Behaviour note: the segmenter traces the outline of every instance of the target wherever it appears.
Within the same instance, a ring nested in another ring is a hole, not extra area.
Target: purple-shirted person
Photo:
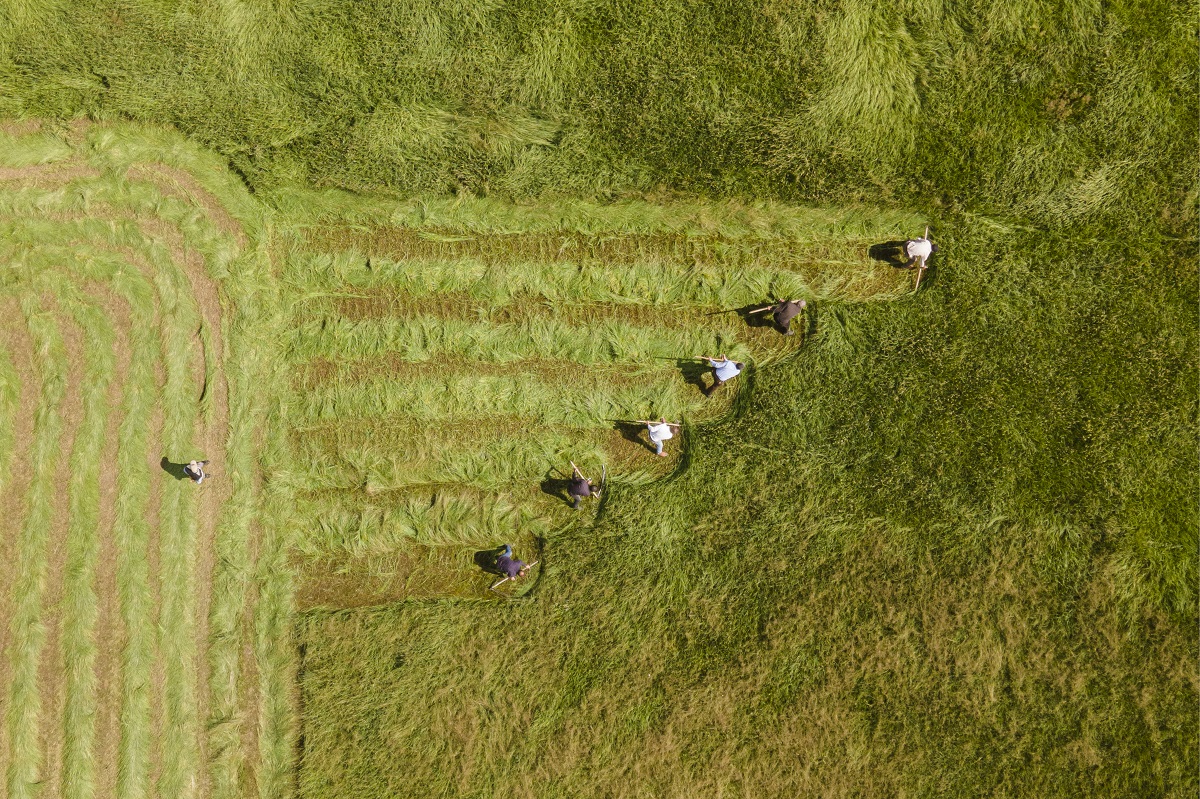
[[[530,567],[520,560],[513,557],[512,548],[511,544],[506,544],[497,559],[496,565],[498,570],[508,578],[513,580],[518,579],[528,573]]]

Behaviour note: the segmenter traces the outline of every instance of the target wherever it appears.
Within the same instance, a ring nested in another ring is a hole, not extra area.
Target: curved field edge
[[[237,355],[243,342],[258,344],[271,338],[269,313],[275,306],[265,250],[238,255],[220,242],[220,236],[246,237],[243,229],[229,230],[229,220],[237,216],[245,229],[257,234],[265,230],[265,217],[216,158],[174,136],[122,127],[114,129],[92,126],[73,149],[49,144],[56,137],[39,136],[24,157],[31,164],[82,157],[94,171],[99,192],[91,201],[74,197],[62,205],[68,212],[86,207],[88,202],[116,199],[150,218],[163,213],[179,227],[188,245],[208,254],[204,261],[235,312],[222,318],[225,353],[214,353],[211,335],[201,330],[206,365],[204,382],[211,386],[220,373],[213,370],[215,356]],[[256,732],[270,711],[242,718],[242,703],[268,693],[288,694],[278,681],[289,660],[271,652],[289,652],[286,641],[265,640],[246,624],[254,625],[244,593],[221,591],[210,612],[209,685],[214,701],[211,713],[216,722],[210,726],[216,795],[241,795],[249,770],[244,765],[246,744],[260,740]],[[258,468],[230,468],[235,498],[224,510],[218,536],[216,585],[257,591],[256,568],[251,558],[251,505],[259,498]],[[232,371],[233,425],[230,434],[230,453],[251,465],[256,457],[252,443],[272,395],[261,391],[263,370],[271,360],[264,354],[261,359],[240,359]],[[164,164],[179,191],[163,193],[130,183],[123,192],[119,176],[149,170],[161,171]],[[233,213],[222,216],[215,236],[204,229],[202,219],[215,197]],[[139,793],[136,760],[122,766],[123,797]],[[280,721],[271,719],[265,728],[288,735],[290,710],[276,701],[272,707],[286,717]],[[258,669],[238,640],[256,641],[256,647],[269,663]],[[76,169],[61,175],[79,189],[90,190],[89,175]],[[239,670],[264,686],[251,689],[237,679]],[[212,401],[201,405],[201,418],[212,420]],[[13,174],[3,174],[10,192],[19,181]],[[263,747],[280,755],[280,747],[263,738]],[[285,545],[278,537],[269,543],[276,551]],[[123,584],[137,577],[125,568]],[[278,776],[263,789],[274,793]],[[150,654],[132,655],[133,648],[126,652],[138,662]],[[125,601],[127,620],[135,607]],[[287,771],[274,763],[271,774]],[[104,186],[105,173],[117,180]],[[267,602],[263,612],[278,614]],[[170,170],[191,170],[184,177]],[[29,195],[17,187],[15,196]],[[125,440],[135,432],[126,427]]]

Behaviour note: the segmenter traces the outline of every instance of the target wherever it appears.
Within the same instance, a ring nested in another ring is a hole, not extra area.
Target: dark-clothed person
[[[568,495],[573,499],[573,508],[577,510],[580,506],[581,499],[592,496],[593,490],[591,482],[576,471],[575,476],[569,481],[567,489]]]
[[[806,307],[806,300],[792,300],[790,301],[781,301],[771,310],[775,321],[785,335],[792,335],[790,325],[793,319],[800,314]]]
[[[502,552],[497,559],[497,570],[509,578],[515,579],[523,575],[527,568],[524,562],[513,557],[511,544],[506,544]]]

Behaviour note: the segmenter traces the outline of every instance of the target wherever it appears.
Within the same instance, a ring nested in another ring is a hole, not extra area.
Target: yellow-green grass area
[[[0,613],[5,645],[0,664],[0,772],[6,797],[230,797],[283,795],[292,763],[290,592],[281,564],[287,517],[258,514],[274,489],[266,478],[282,443],[268,432],[275,367],[270,356],[279,318],[265,246],[270,221],[220,162],[175,135],[125,126],[79,125],[56,128],[28,125],[22,132],[0,132],[0,394],[0,484],[4,557]],[[183,475],[182,465],[195,458],[210,460],[210,478],[198,487]]]
[[[849,305],[898,299],[913,290],[913,276],[871,257],[870,245],[920,235],[925,222],[917,215],[866,208],[816,209],[768,203],[625,200],[607,204],[568,200],[523,206],[484,197],[394,200],[291,190],[271,198],[292,223],[279,240],[295,308],[288,354],[296,466],[290,477],[301,506],[299,606],[376,604],[405,597],[493,597],[472,553],[510,541],[536,559],[544,539],[592,518],[599,501],[573,512],[564,491],[572,460],[597,483],[605,473],[611,485],[644,484],[677,468],[686,435],[667,443],[668,458],[656,458],[639,419],[703,422],[728,414],[760,368],[799,352],[806,338]],[[751,313],[779,298],[805,299],[810,307],[785,337],[767,313]],[[712,373],[699,357],[726,355],[749,365],[744,374],[707,398]]]

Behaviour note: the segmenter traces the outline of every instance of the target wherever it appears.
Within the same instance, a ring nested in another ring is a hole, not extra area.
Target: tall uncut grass
[[[532,4],[519,10],[468,2],[399,8],[376,0],[336,11],[306,3],[281,11],[205,2],[174,11],[124,11],[108,0],[91,0],[64,8],[27,3],[6,10],[0,46],[0,75],[7,88],[0,110],[8,116],[117,118],[168,123],[216,149],[259,191],[306,183],[413,193],[609,198],[643,191],[894,206],[904,196],[961,208],[985,204],[1014,211],[1041,225],[1179,226],[1189,218],[1190,182],[1175,165],[1192,162],[1194,22],[1182,6],[1167,4],[916,2],[894,7],[867,2],[789,4],[764,8],[746,1],[701,10],[643,0],[621,10]],[[287,207],[321,208],[306,197]],[[161,144],[184,149],[164,133]]]

